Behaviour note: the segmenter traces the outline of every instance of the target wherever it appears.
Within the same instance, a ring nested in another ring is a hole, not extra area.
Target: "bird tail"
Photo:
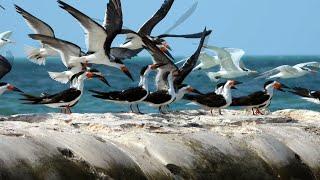
[[[65,74],[67,73],[62,72],[48,72],[49,76],[54,80],[64,84],[68,83],[70,78],[69,77],[69,76]]]
[[[191,101],[193,101],[197,98],[196,97],[195,95],[185,94],[187,95],[184,95],[183,99]]]
[[[32,62],[39,65],[45,65],[46,59],[41,55],[40,48],[37,48],[29,46],[25,46],[25,48],[24,49],[28,59]]]
[[[108,99],[109,97],[109,93],[102,92],[94,90],[89,90],[89,92],[96,93],[91,96],[102,99]]]
[[[22,104],[39,104],[43,99],[43,97],[39,97],[27,94],[20,94],[25,97],[19,100],[26,101],[28,101]]]

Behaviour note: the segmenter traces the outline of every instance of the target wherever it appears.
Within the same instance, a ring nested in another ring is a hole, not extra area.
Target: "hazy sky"
[[[191,33],[201,31],[206,26],[215,31],[210,40],[210,44],[226,47],[231,47],[242,48],[250,55],[320,55],[320,0],[198,0],[199,3],[196,12],[183,24],[171,33]],[[23,49],[24,45],[39,45],[27,37],[27,34],[32,33],[23,20],[21,16],[14,11],[13,4],[15,3],[36,16],[45,21],[52,26],[56,33],[57,37],[74,42],[80,46],[85,47],[83,32],[77,22],[68,14],[59,8],[55,0],[1,0],[0,3],[8,9],[5,11],[0,11],[1,19],[0,23],[1,31],[11,30],[14,31],[13,39],[18,42],[14,45],[7,46],[18,56],[24,56]],[[164,0],[122,0],[124,19],[124,25],[132,29],[137,30],[160,6]],[[91,17],[98,18],[103,18],[107,0],[67,0],[66,2],[71,4]],[[157,26],[153,33],[155,35],[162,33],[177,20],[179,16],[195,2],[195,0],[176,0],[171,11],[162,23]],[[175,55],[189,55],[195,50],[198,40],[183,40],[169,39]],[[118,44],[121,41],[118,39],[114,44]]]

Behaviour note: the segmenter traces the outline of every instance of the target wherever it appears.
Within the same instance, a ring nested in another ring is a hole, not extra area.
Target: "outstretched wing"
[[[55,36],[54,34],[54,30],[46,23],[29,13],[17,5],[14,5],[16,9],[17,12],[22,15],[22,16],[25,20],[28,26],[33,30],[35,34],[40,34],[53,37]]]
[[[243,49],[231,48],[223,48],[230,53],[234,64],[239,70],[244,70],[247,68],[245,67],[244,66],[244,62],[243,64],[242,57],[245,55],[245,51]]]
[[[156,37],[160,38],[165,38],[169,37],[184,38],[191,39],[202,38],[203,32],[198,32],[200,33],[188,34],[181,35],[169,34],[163,34]],[[209,30],[205,32],[205,36],[207,36],[211,34],[212,32],[212,30]]]
[[[183,83],[184,80],[190,73],[194,68],[196,65],[198,61],[200,53],[203,47],[204,42],[206,37],[206,28],[205,28],[202,34],[202,36],[199,45],[197,49],[191,57],[186,61],[185,62],[182,66],[179,71],[179,75],[176,77],[175,77],[174,81],[175,85],[179,85]]]
[[[104,48],[104,46],[107,36],[106,30],[100,25],[92,19],[83,13],[71,6],[64,2],[60,0],[58,0],[58,2],[61,8],[65,10],[69,13],[75,18],[76,18],[82,27],[85,33],[86,43],[88,52],[95,52],[100,50]]]
[[[163,20],[170,10],[173,4],[174,0],[164,0],[164,2],[159,10],[153,15],[151,19],[150,19],[140,28],[138,32],[143,35],[151,35],[151,33],[154,28],[157,24]]]
[[[297,72],[297,70],[291,66],[287,65],[284,65],[280,66],[271,70],[265,72],[261,74],[257,77],[257,79],[269,77],[269,76],[282,72],[286,73],[293,74]]]
[[[0,79],[1,79],[7,74],[11,71],[12,67],[9,61],[4,57],[0,55]]]
[[[316,61],[312,62],[301,63],[294,66],[292,67],[300,67],[298,68],[305,67],[311,67],[320,68],[320,62],[314,62]]]
[[[221,70],[232,71],[238,70],[238,69],[235,65],[232,59],[232,57],[230,53],[223,48],[221,48],[214,46],[207,46],[206,48],[215,52],[220,60],[220,62]]]
[[[81,54],[81,48],[78,46],[70,42],[56,38],[43,35],[35,34],[31,34],[29,35],[32,39],[42,41],[40,42],[47,45],[50,47],[58,52],[59,52],[60,55],[63,63],[66,67],[70,67],[70,65],[69,61],[71,57],[79,57]]]
[[[11,31],[6,31],[0,34],[0,39],[7,39],[11,37],[9,36],[11,36],[13,32]]]

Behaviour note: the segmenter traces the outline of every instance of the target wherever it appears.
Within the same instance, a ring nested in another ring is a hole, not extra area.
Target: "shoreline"
[[[67,115],[54,113],[46,114],[13,115],[13,116],[0,117],[0,147],[2,151],[0,158],[4,163],[0,165],[0,171],[6,178],[19,177],[35,177],[40,178],[59,177],[56,179],[71,178],[114,178],[149,179],[162,178],[166,179],[191,177],[195,179],[204,178],[220,178],[241,177],[253,179],[258,179],[263,177],[274,178],[292,178],[305,179],[320,178],[320,112],[301,110],[281,110],[265,116],[250,116],[236,110],[224,110],[224,116],[212,116],[202,111],[184,111],[166,115],[152,114],[138,115],[130,113],[80,114]]]

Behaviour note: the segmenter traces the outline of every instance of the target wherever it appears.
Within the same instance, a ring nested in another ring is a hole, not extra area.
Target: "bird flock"
[[[32,39],[40,43],[40,47],[27,46],[25,49],[27,57],[30,61],[39,65],[44,65],[49,57],[59,56],[66,70],[62,72],[48,72],[49,76],[58,83],[69,84],[69,88],[59,92],[50,94],[46,93],[36,96],[25,92],[8,83],[0,83],[0,95],[7,91],[15,91],[20,93],[25,104],[42,105],[52,108],[58,108],[63,113],[70,114],[72,109],[79,101],[84,92],[84,81],[96,78],[106,85],[111,86],[103,74],[91,65],[99,65],[103,67],[116,68],[134,81],[129,69],[125,64],[126,60],[136,56],[143,50],[147,50],[152,58],[152,63],[142,68],[140,72],[140,79],[135,87],[125,88],[118,91],[106,92],[95,90],[89,90],[93,97],[109,102],[128,105],[133,113],[142,113],[139,108],[139,104],[144,103],[158,109],[160,113],[170,113],[169,105],[183,99],[199,106],[213,114],[213,110],[217,110],[221,116],[221,110],[233,106],[241,107],[250,111],[255,115],[263,115],[262,109],[267,111],[274,94],[274,90],[287,91],[299,96],[309,101],[320,104],[320,91],[311,90],[301,87],[289,87],[281,83],[279,79],[297,78],[312,73],[318,72],[320,68],[320,62],[311,62],[298,64],[294,66],[283,65],[262,73],[246,68],[242,58],[245,54],[244,50],[235,48],[225,48],[209,45],[207,41],[212,31],[205,28],[200,32],[180,35],[170,34],[170,30],[158,36],[152,34],[153,29],[164,19],[172,7],[174,0],[164,0],[163,4],[154,15],[137,30],[133,30],[123,26],[122,4],[120,0],[108,0],[103,23],[99,22],[63,1],[58,0],[57,3],[61,9],[70,15],[79,23],[85,34],[86,50],[73,43],[56,36],[53,28],[48,24],[19,6],[15,5],[16,12],[20,14],[34,34],[27,35]],[[171,49],[165,38],[199,39],[199,43],[193,54],[186,59],[176,62],[174,56],[170,53]],[[244,76],[249,76],[255,79],[267,79],[262,90],[240,97],[233,97],[232,92],[241,82],[234,80]],[[192,75],[193,71],[205,71],[210,80],[217,83],[216,89],[211,92],[203,93],[184,82],[187,77]],[[0,80],[11,71],[12,65],[6,57],[0,55]],[[14,41],[10,41],[11,30],[0,34],[0,48]],[[151,71],[156,71],[155,84],[156,90],[151,93],[149,85],[149,75]],[[183,15],[171,29],[177,26],[187,19],[195,8],[194,5]],[[126,41],[117,47],[112,47],[112,43],[118,35],[126,35]],[[221,69],[216,72],[206,71],[218,65]],[[226,82],[219,83],[223,78]],[[208,54],[212,51],[215,55]]]

